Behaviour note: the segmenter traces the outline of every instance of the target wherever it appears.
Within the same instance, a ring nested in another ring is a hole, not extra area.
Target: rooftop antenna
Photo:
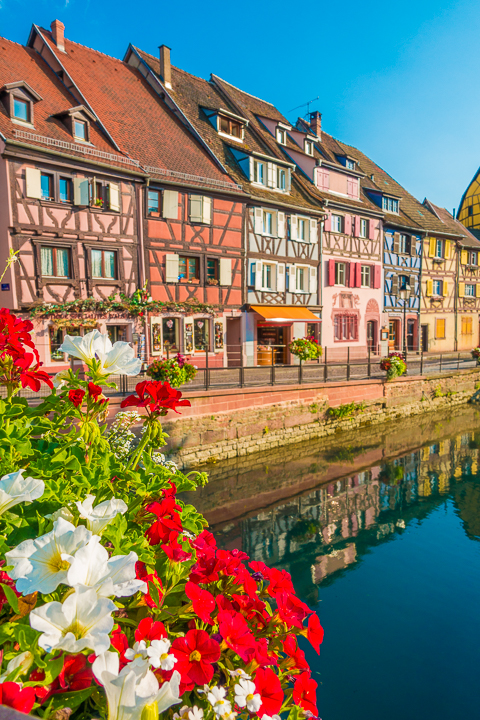
[[[307,111],[306,115],[309,115],[310,111],[310,105],[314,102],[319,99],[320,96],[317,96],[317,97],[311,100],[306,103],[300,105],[288,111],[289,113],[303,107],[307,107]]]

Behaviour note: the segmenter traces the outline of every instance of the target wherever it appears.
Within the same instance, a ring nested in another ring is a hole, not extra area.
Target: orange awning
[[[302,307],[270,306],[263,306],[251,305],[250,309],[261,315],[263,319],[273,322],[296,322],[300,321],[311,322],[321,322],[320,318],[310,311],[308,308]]]

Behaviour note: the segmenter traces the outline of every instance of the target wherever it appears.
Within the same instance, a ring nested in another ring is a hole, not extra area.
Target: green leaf
[[[73,692],[59,693],[52,698],[51,707],[54,711],[65,707],[68,707],[74,710],[83,702],[87,700],[95,689],[93,685],[89,688]]]
[[[0,583],[0,587],[1,587],[6,597],[9,604],[13,610],[15,614],[19,614],[19,609],[17,597],[11,587],[5,584]]]

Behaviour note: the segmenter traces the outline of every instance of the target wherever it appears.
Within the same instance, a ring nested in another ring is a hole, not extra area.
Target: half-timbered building
[[[246,196],[246,209],[242,219],[246,254],[243,265],[244,300],[246,304],[242,323],[234,316],[227,318],[227,341],[232,364],[239,360],[239,348],[243,346],[245,364],[254,364],[273,361],[281,363],[291,360],[288,345],[293,337],[304,336],[318,326],[320,310],[318,283],[318,220],[321,215],[320,207],[302,188],[296,177],[294,163],[284,157],[274,144],[265,142],[255,125],[256,114],[260,107],[278,122],[286,122],[273,106],[238,90],[213,75],[208,82],[170,65],[168,48],[161,46],[159,59],[131,46],[125,58],[128,63],[139,69],[153,85],[158,85],[178,114],[183,117],[196,135],[200,137],[235,183],[242,188]]]
[[[225,334],[227,317],[241,316],[243,270],[242,247],[243,193],[208,149],[178,118],[162,98],[162,89],[151,73],[147,78],[136,66],[105,55],[62,37],[61,47],[52,32],[34,27],[29,42],[63,78],[68,77],[71,90],[91,108],[98,108],[99,119],[115,146],[142,169],[142,182],[135,187],[135,229],[141,249],[139,255],[141,270],[156,308],[153,313],[146,308],[147,335],[145,353],[147,359],[179,351],[195,356],[195,364],[223,365],[226,361]]]

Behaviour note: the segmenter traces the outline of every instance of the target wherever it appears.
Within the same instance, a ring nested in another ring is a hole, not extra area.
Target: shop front
[[[320,343],[320,327],[321,319],[307,308],[294,306],[268,306],[250,305],[247,313],[249,317],[247,321],[253,331],[253,351],[254,365],[280,365],[293,363],[294,359],[289,351],[289,344],[296,338],[313,337]]]

